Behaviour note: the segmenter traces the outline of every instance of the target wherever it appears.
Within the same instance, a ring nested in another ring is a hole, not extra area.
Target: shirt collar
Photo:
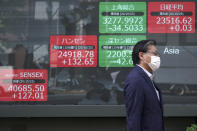
[[[138,66],[143,69],[144,72],[149,76],[152,81],[153,79],[153,74],[152,74],[146,70],[146,69],[141,66],[137,64],[137,66]]]

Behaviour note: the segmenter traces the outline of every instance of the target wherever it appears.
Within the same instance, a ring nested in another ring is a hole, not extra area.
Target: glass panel
[[[123,85],[126,77],[133,67],[133,63],[131,59],[132,49],[136,42],[143,39],[153,39],[157,41],[160,55],[161,53],[162,64],[160,70],[157,71],[154,79],[163,92],[164,103],[171,104],[196,104],[197,92],[197,84],[196,80],[197,68],[197,49],[196,45],[197,39],[196,34],[196,1],[186,1],[166,2],[159,0],[122,0],[120,1],[90,0],[0,0],[0,99],[0,104],[41,104],[90,105],[119,105],[124,104],[123,93]]]

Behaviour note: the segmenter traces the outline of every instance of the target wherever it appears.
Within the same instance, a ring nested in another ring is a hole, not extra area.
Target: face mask
[[[159,56],[151,56],[151,62],[149,63],[147,63],[152,70],[153,72],[157,70],[158,69],[159,69],[161,61]]]

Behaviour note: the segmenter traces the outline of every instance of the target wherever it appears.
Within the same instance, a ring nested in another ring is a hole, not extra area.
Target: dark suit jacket
[[[164,131],[163,118],[163,113],[162,98],[160,89],[154,83],[153,87],[153,84],[150,78],[144,71],[141,67],[137,66],[135,66],[128,76],[125,82],[124,91],[125,104],[126,108],[127,127],[127,131]],[[156,92],[154,88],[155,86],[159,92],[160,100],[159,102]]]

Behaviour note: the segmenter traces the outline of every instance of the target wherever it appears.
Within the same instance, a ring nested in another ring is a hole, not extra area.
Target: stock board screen
[[[174,1],[170,0],[167,1],[161,0],[76,0],[72,1],[66,0],[46,1],[48,0],[37,1],[31,0],[29,2],[26,0],[15,1],[11,0],[2,0],[0,6],[0,91],[0,101],[33,101],[29,104],[38,104],[43,102],[34,102],[37,101],[44,101],[44,104],[70,104],[74,105],[83,104],[91,104],[95,105],[104,104],[124,104],[123,97],[123,84],[127,75],[134,67],[132,59],[132,49],[138,41],[147,39],[156,41],[158,51],[161,57],[161,67],[155,76],[155,80],[160,86],[165,95],[165,103],[174,103],[178,104],[191,103],[197,103],[196,99],[197,89],[197,83],[195,75],[197,74],[197,50],[196,45],[197,41],[196,24],[196,10],[197,0],[178,0]],[[33,77],[35,73],[44,75],[38,77]],[[180,99],[174,95],[186,95]],[[2,66],[10,67],[10,69],[1,69]],[[3,104],[16,102],[0,102]],[[25,73],[32,77],[25,77]],[[167,97],[171,95],[174,97]]]
[[[51,36],[50,39],[50,66],[53,67],[96,67],[97,65],[97,36],[71,36],[63,35],[61,36]]]
[[[145,33],[146,31],[146,3],[144,2],[100,2],[99,9],[99,32],[102,33]]]
[[[149,2],[148,5],[148,32],[151,33],[194,33],[195,31],[195,2]]]
[[[1,91],[2,93],[0,97],[0,101],[47,101],[48,95],[47,97],[48,91],[48,71],[44,69],[0,69],[0,85],[2,90]]]
[[[146,39],[146,36],[144,35],[104,35],[99,37],[99,66],[102,67],[132,67],[133,65],[132,59],[131,56],[133,47],[138,41]]]

